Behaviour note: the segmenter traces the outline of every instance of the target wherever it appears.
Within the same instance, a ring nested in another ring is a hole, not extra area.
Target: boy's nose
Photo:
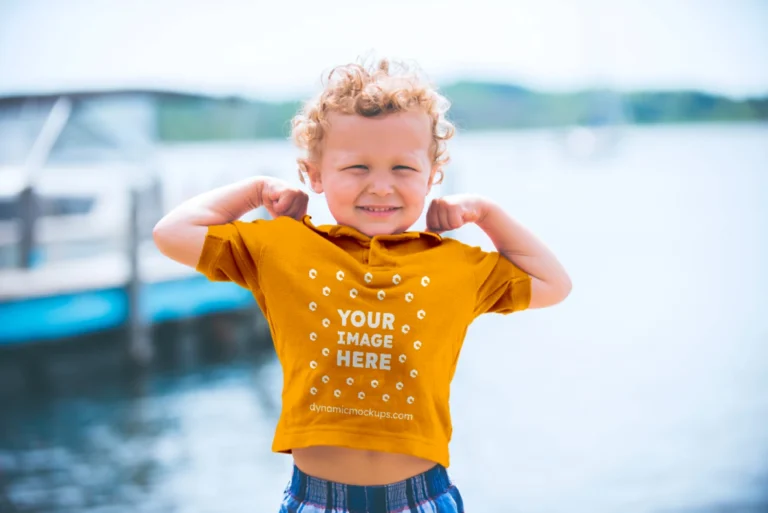
[[[386,177],[379,177],[373,176],[370,181],[367,188],[369,193],[376,195],[383,196],[391,194],[393,191],[393,185],[391,181]]]

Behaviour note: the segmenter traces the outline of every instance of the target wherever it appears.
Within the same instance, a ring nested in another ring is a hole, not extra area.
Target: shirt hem
[[[294,448],[304,448],[319,445],[336,446],[357,449],[406,454],[426,459],[441,464],[448,469],[450,460],[447,444],[438,444],[422,439],[345,431],[336,429],[328,430],[316,430],[277,434],[274,439],[272,447],[273,452],[290,454]]]

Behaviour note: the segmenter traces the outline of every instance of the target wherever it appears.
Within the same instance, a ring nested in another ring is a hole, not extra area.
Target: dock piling
[[[142,279],[140,267],[141,225],[141,214],[140,209],[141,195],[137,187],[131,187],[129,205],[130,205],[127,253],[129,264],[129,275],[127,287],[129,315],[128,335],[129,339],[128,354],[133,363],[142,367],[150,364],[155,356],[149,327],[143,307],[142,296]]]
[[[37,220],[39,216],[39,208],[34,187],[30,184],[21,191],[17,199],[19,212],[20,224],[20,237],[18,242],[19,246],[18,267],[22,269],[31,269],[34,263],[35,235],[35,229],[37,225]]]

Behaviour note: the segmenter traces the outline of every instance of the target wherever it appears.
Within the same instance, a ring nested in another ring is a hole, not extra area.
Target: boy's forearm
[[[157,223],[153,231],[153,238],[157,247],[163,254],[176,261],[194,268],[199,261],[209,226],[225,224],[240,218],[246,213],[261,206],[262,189],[269,178],[255,177],[212,190],[189,199],[172,210]]]
[[[529,275],[559,288],[570,289],[570,279],[567,273],[555,256],[546,246],[524,227],[505,212],[501,207],[490,201],[483,200],[480,210],[480,217],[477,224],[490,238],[499,252],[514,264]]]
[[[224,186],[206,192],[189,199],[169,212],[161,222],[173,224],[181,222],[198,226],[208,226],[224,224],[238,219],[248,212],[261,206],[262,188],[269,177],[253,177]]]

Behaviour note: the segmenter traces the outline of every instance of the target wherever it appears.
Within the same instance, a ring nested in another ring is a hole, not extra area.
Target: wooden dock
[[[159,254],[152,241],[151,228],[167,209],[198,192],[254,174],[270,174],[263,167],[292,158],[287,144],[198,144],[163,146],[157,141],[157,98],[164,93],[149,91],[73,91],[59,94],[24,95],[0,98],[0,134],[7,134],[20,158],[0,162],[0,349],[23,352],[29,347],[39,359],[41,351],[78,337],[100,336],[120,329],[130,357],[138,363],[147,363],[153,358],[152,326],[176,320],[190,327],[196,318],[209,314],[252,310],[257,324],[261,321],[253,294],[233,284],[209,282],[205,277]]]
[[[129,285],[132,279],[129,259],[124,254],[114,253],[76,261],[51,263],[40,268],[0,270],[0,346],[5,346],[89,334],[94,332],[127,326],[130,321],[130,306]],[[191,269],[176,263],[163,256],[149,243],[143,243],[139,251],[139,268],[141,278],[139,288],[140,317],[146,325],[214,313],[254,307],[255,302],[250,292],[233,284],[211,282]]]

